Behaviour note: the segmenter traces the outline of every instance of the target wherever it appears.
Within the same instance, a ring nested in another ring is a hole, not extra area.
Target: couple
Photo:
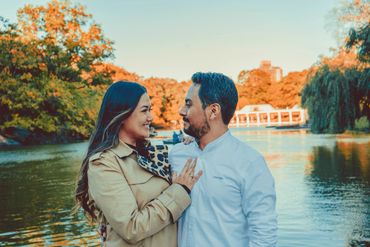
[[[275,206],[276,198],[273,178],[262,156],[246,144],[233,137],[228,129],[228,125],[235,111],[238,99],[236,87],[231,79],[220,73],[195,73],[192,77],[192,83],[186,96],[185,103],[180,110],[184,123],[184,132],[194,137],[196,141],[186,145],[181,143],[174,146],[168,156],[168,148],[163,145],[152,146],[146,140],[149,136],[149,127],[152,120],[150,99],[145,88],[136,83],[126,82],[116,82],[110,86],[104,96],[96,124],[96,128],[90,140],[88,151],[81,168],[76,193],[76,199],[85,212],[99,223],[101,235],[105,246],[182,247],[236,247],[275,246],[277,225]]]

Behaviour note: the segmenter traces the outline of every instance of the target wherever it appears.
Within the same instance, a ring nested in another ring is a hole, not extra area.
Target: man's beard
[[[204,115],[204,119],[202,124],[201,127],[197,128],[195,126],[191,125],[189,121],[185,118],[182,120],[187,123],[188,123],[189,126],[186,130],[184,127],[184,132],[189,135],[199,140],[199,139],[210,131],[210,126],[205,116]]]

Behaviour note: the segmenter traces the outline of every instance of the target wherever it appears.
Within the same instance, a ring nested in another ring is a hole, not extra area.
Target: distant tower
[[[270,73],[271,67],[271,61],[267,60],[262,60],[260,64],[260,69],[268,73]]]
[[[259,69],[269,74],[272,82],[278,82],[282,79],[283,75],[283,71],[281,67],[276,66],[272,67],[271,62],[270,60],[262,60],[260,64],[260,68]]]
[[[271,76],[273,82],[277,82],[281,81],[282,77],[283,77],[283,73],[282,68],[275,66],[273,67],[272,68],[271,74],[272,78]]]

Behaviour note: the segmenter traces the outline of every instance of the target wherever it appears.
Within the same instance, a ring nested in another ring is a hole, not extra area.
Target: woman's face
[[[123,140],[126,142],[132,142],[136,143],[136,141],[145,139],[149,137],[149,131],[150,125],[153,119],[151,113],[151,105],[149,96],[147,94],[143,94],[140,99],[135,109],[132,113],[123,123],[120,130],[120,137],[130,140]]]

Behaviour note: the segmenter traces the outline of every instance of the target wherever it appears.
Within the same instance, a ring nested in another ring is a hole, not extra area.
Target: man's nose
[[[186,116],[186,111],[184,106],[182,106],[179,110],[179,114],[182,116]]]

